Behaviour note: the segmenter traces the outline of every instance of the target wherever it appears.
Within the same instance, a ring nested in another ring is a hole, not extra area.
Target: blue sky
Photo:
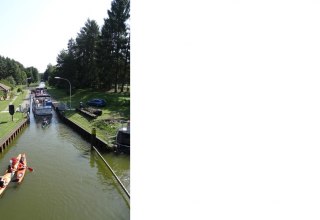
[[[13,59],[21,63],[26,67],[33,66],[37,68],[40,72],[44,72],[49,63],[55,65],[57,56],[59,52],[67,47],[68,40],[71,38],[76,38],[77,34],[84,25],[87,19],[95,20],[101,28],[107,15],[107,11],[111,6],[111,0],[29,0],[2,0],[0,6],[0,55],[6,57]]]

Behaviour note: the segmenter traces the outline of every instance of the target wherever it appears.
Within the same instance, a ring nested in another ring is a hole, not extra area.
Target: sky
[[[96,21],[101,28],[107,15],[107,10],[111,9],[111,0],[29,0],[1,0],[0,7],[0,55],[6,57],[16,60],[26,67],[35,66],[41,74],[45,71],[48,64],[55,65],[57,56],[62,49],[66,49],[69,38],[76,38],[81,29],[85,24],[88,18]]]

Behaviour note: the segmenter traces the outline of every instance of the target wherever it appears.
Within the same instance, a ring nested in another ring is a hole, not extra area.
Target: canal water
[[[16,183],[10,183],[0,199],[0,211],[1,219],[64,220],[86,220],[90,219],[94,220],[117,219],[130,219],[130,201],[98,154],[90,150],[90,144],[75,132],[60,121],[54,113],[49,126],[43,129],[40,121],[37,122],[32,114],[30,124],[0,156],[0,175],[4,173],[11,157],[15,157],[20,153],[26,153],[28,166],[34,169],[34,172],[27,171],[23,182],[19,185]],[[128,191],[130,192],[130,156],[126,155],[100,152],[113,169]]]

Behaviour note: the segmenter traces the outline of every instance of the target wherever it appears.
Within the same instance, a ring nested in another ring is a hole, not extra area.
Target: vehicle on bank
[[[106,106],[106,101],[103,99],[91,99],[93,100],[89,100],[87,103],[87,105],[91,106],[102,107]]]

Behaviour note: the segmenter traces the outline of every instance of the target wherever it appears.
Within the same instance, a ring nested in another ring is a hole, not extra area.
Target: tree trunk
[[[119,91],[117,89],[118,85],[118,81],[119,67],[118,54],[117,57],[117,62],[116,66],[115,79],[115,91],[113,92],[117,93]]]
[[[128,46],[126,49],[126,54],[124,62],[124,68],[123,79],[122,79],[123,81],[121,91],[122,93],[124,89],[124,85],[127,80],[127,75],[128,65],[129,61],[128,63],[128,58],[130,54],[129,53]],[[130,83],[130,74],[128,74],[128,80]]]
[[[120,92],[123,93],[124,89],[124,84],[126,83],[122,82],[121,87],[121,88]]]
[[[115,88],[114,92],[117,93],[118,81],[118,74],[116,70],[115,81]]]

